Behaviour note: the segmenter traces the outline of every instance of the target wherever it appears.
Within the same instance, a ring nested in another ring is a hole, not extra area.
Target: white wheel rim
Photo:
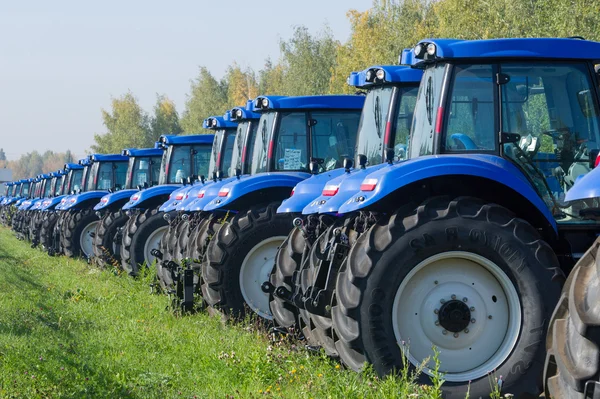
[[[92,257],[93,253],[93,236],[95,233],[96,228],[99,222],[97,221],[93,221],[84,227],[81,233],[80,238],[80,247],[84,255],[88,258]]]
[[[242,294],[246,303],[255,313],[264,318],[270,320],[273,318],[269,305],[269,295],[263,291],[261,287],[264,282],[268,281],[273,267],[278,249],[287,236],[275,236],[262,241],[253,247],[248,253],[244,259],[241,266],[239,278],[239,282]]]
[[[145,243],[144,248],[144,255],[146,263],[149,266],[153,264],[157,259],[150,253],[154,249],[159,249],[161,240],[168,228],[168,226],[163,226],[153,231],[148,238]]]
[[[439,351],[440,368],[445,380],[451,382],[462,382],[475,380],[498,368],[507,358],[516,344],[521,329],[521,306],[517,291],[508,277],[495,263],[479,255],[467,252],[453,251],[435,255],[421,262],[403,280],[395,296],[392,311],[392,321],[396,339],[412,364],[418,367],[428,356],[430,360],[424,371],[431,375],[430,367],[434,367],[432,345]],[[442,307],[442,301],[448,302],[459,300],[469,307],[470,319],[466,329],[455,333],[444,328],[440,323],[439,311]]]

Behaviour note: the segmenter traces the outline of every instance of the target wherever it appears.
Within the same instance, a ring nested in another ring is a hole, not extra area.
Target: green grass
[[[250,323],[238,324],[224,323],[205,314],[178,317],[166,310],[169,304],[168,297],[150,294],[148,281],[134,279],[98,269],[78,260],[51,257],[15,239],[11,231],[2,227],[0,233],[0,398],[261,398],[265,397],[298,398],[440,397],[432,388],[416,386],[408,377],[379,379],[369,370],[359,374],[346,370],[324,356],[307,352],[300,344],[284,339],[276,339]]]

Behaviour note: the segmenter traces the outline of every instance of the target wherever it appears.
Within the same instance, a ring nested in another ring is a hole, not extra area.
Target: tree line
[[[129,92],[112,99],[111,110],[101,110],[106,132],[95,134],[91,152],[114,153],[130,147],[151,147],[160,134],[196,134],[207,133],[202,127],[202,122],[207,116],[223,114],[227,109],[245,104],[247,100],[261,94],[282,95],[303,95],[353,93],[354,89],[345,83],[350,72],[364,69],[372,65],[397,64],[402,49],[413,46],[421,39],[438,37],[468,39],[482,39],[508,37],[559,37],[582,36],[590,40],[600,40],[600,2],[596,0],[374,0],[372,7],[364,12],[350,10],[346,14],[351,26],[351,33],[346,41],[337,41],[328,27],[313,33],[303,26],[296,27],[291,37],[280,41],[280,50],[276,60],[267,59],[259,71],[243,68],[235,61],[228,67],[224,76],[219,79],[204,66],[199,67],[198,75],[191,80],[183,112],[179,115],[174,103],[165,95],[158,95],[154,108],[148,113],[140,107],[134,94]]]

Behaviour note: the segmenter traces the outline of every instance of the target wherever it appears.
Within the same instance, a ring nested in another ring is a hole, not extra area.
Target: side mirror
[[[180,181],[183,186],[186,186],[186,180],[185,178],[181,178]]]
[[[345,157],[343,161],[343,168],[344,168],[346,172],[350,172],[350,170],[353,166],[353,161],[351,158]]]
[[[314,160],[311,160],[309,163],[309,172],[314,175],[318,174],[318,170],[319,166],[318,162]]]
[[[146,182],[144,182],[143,187],[144,189],[148,188],[148,183]]]
[[[199,178],[202,184],[206,183],[205,182],[205,177],[204,175],[200,175]]]
[[[363,154],[359,154],[357,157],[359,167],[362,169],[365,169],[368,161],[367,156]]]
[[[217,182],[217,174],[218,173],[214,172],[212,174],[212,180],[215,182]]]
[[[190,184],[191,186],[192,182],[192,178],[193,180],[192,176],[188,176],[187,179],[187,184]]]
[[[242,170],[240,168],[236,168],[235,171],[235,177],[236,175],[237,179],[240,179],[241,173],[242,175]]]
[[[598,149],[591,149],[589,152],[589,167],[590,169],[594,169],[597,166],[600,154],[600,150]]]
[[[222,180],[222,174],[221,170],[219,170],[216,172],[216,176],[218,180]]]

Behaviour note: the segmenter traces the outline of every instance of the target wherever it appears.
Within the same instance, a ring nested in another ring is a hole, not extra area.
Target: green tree
[[[228,67],[224,80],[227,82],[227,108],[232,108],[236,106],[242,106],[246,104],[247,100],[255,98],[258,94],[258,85],[256,77],[254,73],[251,69],[242,70],[238,64],[234,62],[234,64]]]
[[[326,28],[318,35],[312,36],[306,27],[300,26],[295,28],[293,36],[289,40],[280,42],[281,58],[281,63],[284,69],[281,95],[309,95],[328,93],[332,70],[335,65],[336,48],[340,44],[334,39],[331,30]]]
[[[74,158],[73,154],[72,154],[71,150],[67,150],[65,154],[64,155],[63,160],[64,158],[64,163],[72,163],[75,161]]]
[[[226,83],[217,81],[206,67],[200,67],[199,76],[191,82],[191,92],[187,95],[187,99],[181,121],[181,125],[185,134],[190,134],[209,133],[201,127],[203,120],[212,115],[222,115],[227,109],[227,87]]]
[[[279,64],[274,65],[270,59],[266,59],[264,68],[259,71],[258,76],[258,94],[263,95],[282,95],[284,91],[283,87],[284,71],[283,65]]]
[[[110,112],[102,109],[102,114],[103,122],[108,131],[107,133],[99,134],[94,135],[95,144],[91,148],[93,152],[100,153],[119,153],[125,148],[143,148],[152,146],[154,140],[150,126],[150,119],[146,113],[142,110],[133,94],[129,92],[118,98],[113,98]]]
[[[180,125],[179,118],[174,102],[164,95],[157,95],[157,101],[154,107],[154,115],[151,120],[152,139],[156,140],[163,134],[172,134],[179,135],[183,130]]]

